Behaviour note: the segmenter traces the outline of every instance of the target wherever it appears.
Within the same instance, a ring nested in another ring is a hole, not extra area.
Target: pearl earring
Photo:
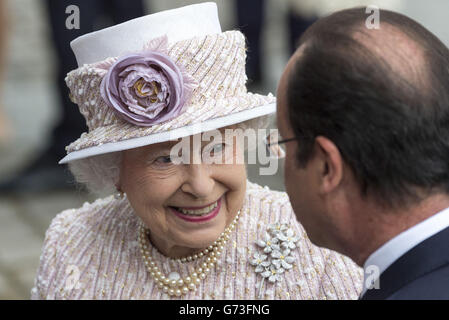
[[[114,194],[114,198],[117,200],[121,200],[125,198],[124,197],[127,195],[122,191],[118,191]]]

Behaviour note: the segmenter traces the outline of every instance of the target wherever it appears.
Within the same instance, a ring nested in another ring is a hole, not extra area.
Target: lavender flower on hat
[[[108,70],[101,83],[100,92],[103,99],[122,119],[139,126],[150,126],[170,120],[178,116],[183,110],[197,84],[193,77],[188,74],[167,55],[167,37],[165,36],[151,41],[142,52],[127,55],[120,58],[111,65],[111,60],[96,65],[96,67],[103,68]]]

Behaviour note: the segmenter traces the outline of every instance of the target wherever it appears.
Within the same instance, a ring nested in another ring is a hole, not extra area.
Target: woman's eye
[[[164,164],[168,164],[171,163],[171,157],[169,156],[161,156],[157,158],[156,157],[155,162]]]

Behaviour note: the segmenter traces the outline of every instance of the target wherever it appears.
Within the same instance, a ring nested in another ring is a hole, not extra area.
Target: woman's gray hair
[[[84,185],[88,191],[99,196],[103,196],[117,192],[116,187],[119,180],[121,159],[121,152],[113,152],[83,159],[75,160],[69,163],[69,168],[77,183]]]
[[[77,183],[84,185],[88,190],[90,192],[99,196],[105,196],[117,192],[116,187],[119,180],[121,160],[121,152],[113,152],[105,154],[73,161],[69,163],[69,168]],[[255,130],[267,128],[271,119],[271,115],[261,117],[249,120],[236,124],[237,128],[242,130],[251,129]]]

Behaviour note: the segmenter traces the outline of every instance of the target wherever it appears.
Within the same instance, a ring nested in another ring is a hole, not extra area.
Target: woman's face
[[[222,156],[225,164],[202,163],[198,164],[174,164],[170,157],[170,149],[178,142],[166,142],[124,151],[121,164],[119,188],[126,193],[131,205],[136,213],[150,230],[150,238],[152,242],[163,254],[173,257],[179,257],[191,254],[210,245],[218,238],[242,207],[246,189],[246,170],[243,161],[243,151],[241,146],[236,144],[236,139],[230,144],[219,142],[211,145],[210,141],[201,143],[194,149],[193,137],[190,137],[190,154],[203,155],[207,151],[209,155]]]

